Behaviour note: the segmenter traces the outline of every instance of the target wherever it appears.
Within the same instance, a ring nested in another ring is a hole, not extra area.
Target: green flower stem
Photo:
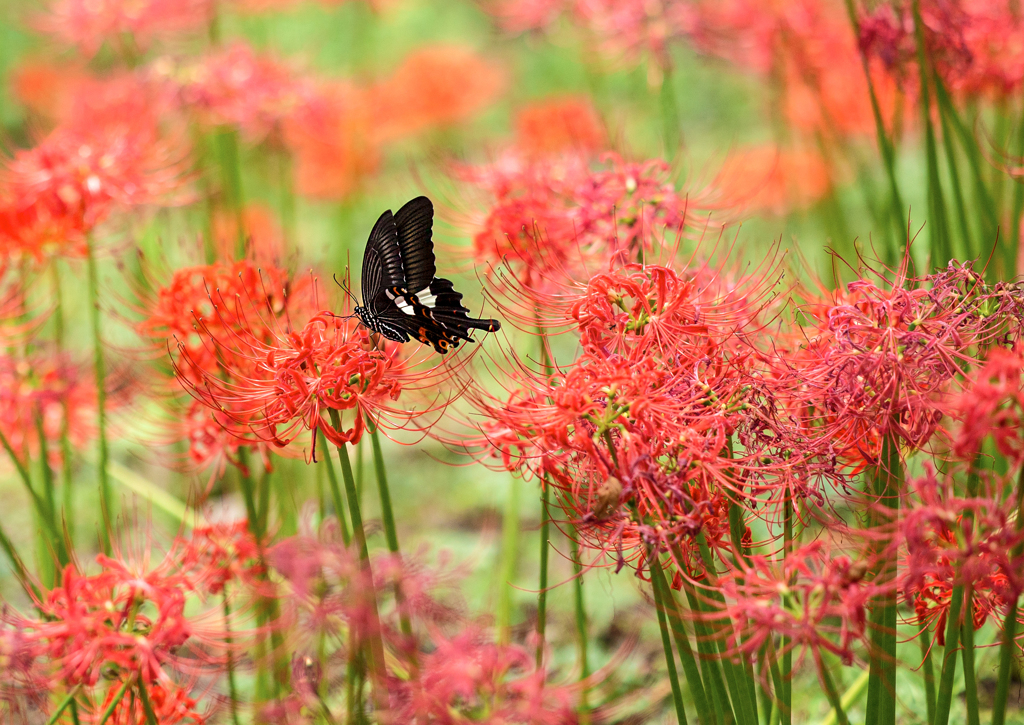
[[[782,725],[791,725],[792,711],[792,649],[789,645],[789,637],[782,637],[782,644],[784,650],[782,661],[782,684],[780,721]],[[794,522],[795,514],[791,491],[784,503],[784,560],[788,559],[794,547]],[[783,601],[788,603],[788,597]]]
[[[39,601],[41,598],[41,594],[37,586],[34,584],[21,556],[18,553],[13,543],[4,530],[0,526],[0,546],[5,552],[12,564],[16,578],[17,578],[22,588],[32,601]]]
[[[113,713],[118,704],[120,703],[129,687],[132,683],[135,677],[128,677],[122,685],[100,717],[98,721],[98,725],[105,725]]]
[[[62,504],[64,512],[64,525],[68,532],[68,537],[73,540],[76,517],[69,514],[74,510],[72,475],[73,450],[70,439],[70,422],[69,405],[66,395],[62,400],[62,414],[60,443],[62,459],[61,474]],[[53,316],[55,345],[58,356],[62,354],[64,349],[65,333],[63,309],[63,295],[59,269],[60,260],[53,259],[50,266],[55,300]]]
[[[49,455],[41,413],[37,408],[35,416],[36,431],[40,447],[40,467],[45,500],[50,519],[50,530],[59,533],[62,529],[58,522],[53,473],[49,463]],[[58,535],[53,543],[54,548],[53,552],[61,568],[69,563],[70,559],[64,536]],[[59,571],[54,574],[59,577]]]
[[[931,244],[930,251],[931,263],[933,267],[943,267],[952,256],[939,172],[936,139],[932,119],[932,115],[927,52],[925,46],[923,24],[921,20],[919,0],[913,0],[913,11],[919,73],[920,101],[923,125],[925,130],[930,239]]]
[[[94,367],[97,397],[97,466],[100,506],[100,523],[101,541],[104,553],[111,554],[111,524],[116,518],[108,475],[108,462],[109,454],[106,427],[106,373],[102,338],[98,288],[98,276],[95,255],[94,243],[91,237],[87,239],[87,262],[89,310],[93,340]]]
[[[548,577],[549,558],[550,518],[549,510],[550,500],[550,486],[546,478],[541,478],[541,516],[540,539],[540,555],[537,622],[536,629],[538,640],[536,656],[536,664],[538,668],[542,666],[545,648]]]
[[[752,688],[747,685],[747,674],[743,667],[736,665],[728,655],[726,649],[727,645],[722,638],[716,638],[718,645],[719,654],[722,660],[724,674],[735,712],[737,722],[741,725],[757,723],[757,713],[756,702],[750,699]],[[707,544],[705,535],[702,530],[697,536],[701,557],[712,587],[717,576],[717,572],[710,549]],[[711,588],[708,595],[713,601],[724,605],[725,601],[717,589]]]
[[[241,465],[239,469],[240,484],[247,515],[248,528],[256,539],[259,546],[263,546],[263,533],[259,526],[259,518],[256,503],[256,495],[254,489],[252,476],[248,458],[248,448],[240,446],[238,450],[238,457]]]
[[[846,710],[853,706],[866,690],[869,682],[869,671],[863,671],[842,696],[841,701],[841,707]],[[837,725],[838,719],[838,713],[833,709],[829,713],[818,725]]]
[[[222,592],[223,598],[224,631],[226,650],[226,665],[229,690],[231,719],[233,725],[239,725],[238,710],[238,696],[235,675],[234,658],[231,650],[232,640],[230,621],[231,612],[226,582]]]
[[[77,685],[71,689],[54,711],[48,720],[46,725],[56,725],[60,717],[67,708],[72,704],[80,689],[80,685]]]
[[[889,184],[891,205],[896,232],[895,240],[898,248],[902,239],[908,233],[903,204],[896,177],[895,166],[895,151],[888,137],[870,70],[867,55],[862,51],[860,52],[862,67],[866,79],[875,125],[877,142],[884,163]],[[860,38],[860,29],[853,0],[844,0],[855,38]],[[897,255],[893,253],[892,258],[886,261],[891,263],[895,261]]]
[[[712,710],[688,636],[684,628],[681,614],[657,556],[652,552],[648,559],[655,596],[661,600],[655,603],[663,608],[667,617],[678,652],[686,681],[696,708],[699,722],[714,725],[725,722]]]
[[[574,614],[579,661],[581,669],[580,680],[586,680],[590,675],[588,651],[588,627],[583,588],[583,567],[580,557],[579,530],[573,525],[570,532],[570,557],[572,561],[574,573]],[[581,692],[580,707],[580,722],[584,725],[590,722],[590,717],[588,699],[588,688],[584,687]]]
[[[345,508],[333,464],[328,447],[328,442],[322,431],[318,427],[317,432],[321,446],[322,457],[327,469],[329,485],[336,517],[339,523],[345,545],[350,546],[351,538],[345,516]]]
[[[964,614],[961,624],[961,638],[962,644],[961,653],[964,672],[965,698],[968,725],[980,725],[979,710],[974,651],[974,631],[973,598],[972,588],[968,586],[964,590]]]
[[[137,688],[140,700],[141,700],[146,717],[148,725],[160,725],[154,711],[151,703],[143,680],[139,677],[137,684]]]
[[[818,668],[820,679],[834,714],[839,725],[849,725],[849,721],[847,717],[840,697],[838,694],[827,664],[819,658],[818,663]]]
[[[709,606],[695,590],[694,585],[684,580],[683,587],[691,612],[699,613],[694,619],[693,624],[698,652],[700,659],[700,668],[703,673],[705,686],[709,692],[717,721],[721,723],[728,723],[735,720],[720,665],[720,658],[713,644],[713,637],[705,616],[710,610]],[[675,552],[677,561],[681,560],[679,552]]]
[[[666,617],[665,594],[662,590],[658,580],[652,574],[652,587],[663,647],[677,718],[679,725],[687,725],[688,721],[685,711],[676,666],[674,653]],[[648,549],[648,558],[652,563],[652,567],[656,566],[660,568],[660,562]],[[664,579],[663,575],[660,579]]]
[[[246,251],[246,232],[244,224],[244,195],[243,190],[238,135],[235,129],[227,127],[220,127],[214,133],[214,138],[221,167],[223,190],[225,194],[228,207],[234,215],[237,229],[235,254],[238,259],[244,258]]]
[[[397,529],[393,512],[388,480],[381,446],[379,438],[379,429],[372,421],[368,421],[368,427],[370,431],[375,470],[382,512],[382,516],[387,543],[390,552],[397,555],[401,555],[397,533]],[[412,627],[405,608],[401,606],[404,600],[400,584],[396,582],[395,592],[396,600],[399,605],[400,625],[401,630],[406,637],[412,637]]]
[[[1013,187],[1010,226],[1010,244],[1006,245],[1004,256],[1004,269],[1006,278],[1013,278],[1017,272],[1017,260],[1019,247],[1021,239],[1020,226],[1022,215],[1024,211],[1024,181],[1017,176]],[[1022,104],[1021,117],[1017,133],[1017,144],[1015,152],[1015,158],[1024,158],[1024,104]]]
[[[953,694],[953,688],[957,663],[957,651],[959,643],[960,622],[964,593],[962,586],[955,586],[952,592],[949,611],[947,615],[945,638],[945,642],[942,659],[943,663],[937,695],[935,720],[930,725],[948,725],[949,717]]]
[[[895,591],[890,591],[874,600],[873,624],[870,651],[867,717],[882,725],[895,725],[896,628],[897,624],[896,598]],[[903,477],[903,469],[898,442],[891,436],[884,436],[880,460],[873,477],[874,493],[877,505],[885,506],[892,512],[894,521],[899,507],[899,498]],[[883,552],[886,545],[882,544],[878,553],[882,557],[876,582],[883,585],[893,580],[896,574],[896,561],[891,553]],[[878,512],[875,516],[875,528],[882,528],[890,522]]]
[[[33,487],[28,470],[15,453],[4,433],[0,432],[0,442],[15,466],[21,480],[32,500],[37,513],[44,526],[49,532],[54,552],[63,551],[63,540],[56,526],[52,510],[47,506],[46,502]]]
[[[999,667],[995,697],[991,721],[992,725],[1004,725],[1008,698],[1010,677],[1013,667],[1016,648],[1016,640],[1018,605],[1016,597],[1011,603],[1003,623],[999,657]],[[1018,532],[1024,524],[1024,466],[1018,474],[1016,492],[1016,528]],[[1012,549],[1011,560],[1018,560],[1024,551],[1024,545],[1019,544]],[[1024,128],[1024,120],[1021,127]]]
[[[389,696],[387,690],[384,652],[375,590],[367,598],[370,609],[369,663],[372,681],[374,699],[380,712],[386,712],[389,706]],[[337,446],[352,523],[355,542],[363,565],[371,581],[373,576],[369,558],[365,532],[350,459],[345,445]],[[333,409],[329,412],[334,429],[340,433],[342,429],[339,412]]]
[[[666,155],[670,160],[677,154],[680,146],[680,128],[678,106],[675,93],[673,69],[667,62],[662,69],[662,77],[660,91],[660,107],[663,127],[665,150]]]
[[[922,673],[925,686],[927,719],[929,723],[934,721],[936,705],[935,676],[931,653],[929,630],[926,624],[922,623],[918,638],[922,654]]]

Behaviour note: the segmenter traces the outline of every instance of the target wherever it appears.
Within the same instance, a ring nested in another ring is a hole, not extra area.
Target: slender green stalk
[[[1014,177],[1009,235],[1011,244],[1006,245],[1004,257],[1004,274],[1007,279],[1013,278],[1017,271],[1017,261],[1021,235],[1020,225],[1024,208],[1024,181],[1019,177]],[[1022,105],[1021,116],[1017,133],[1017,146],[1015,152],[1015,158],[1024,158],[1024,105]]]
[[[540,539],[540,561],[537,624],[536,628],[538,639],[536,658],[536,663],[538,668],[542,665],[544,656],[547,614],[547,602],[550,524],[549,506],[550,502],[550,487],[546,479],[541,479],[541,516]]]
[[[246,233],[244,219],[244,197],[242,181],[240,157],[237,132],[233,129],[226,127],[221,127],[213,134],[221,167],[223,189],[229,208],[235,217],[237,231],[235,255],[240,259],[244,257],[246,252]]]
[[[388,709],[389,703],[386,682],[384,652],[375,591],[370,591],[367,597],[371,617],[369,643],[370,667],[374,696],[378,709],[383,712]],[[337,447],[352,522],[354,538],[366,573],[372,583],[372,571],[370,565],[366,537],[350,459],[345,444]],[[339,413],[333,409],[329,411],[332,423],[336,430],[341,431],[341,422]]]
[[[137,688],[147,721],[149,725],[159,725],[159,724],[151,703],[143,680],[140,677],[137,682]]]
[[[49,464],[49,455],[45,432],[43,425],[41,411],[37,410],[35,416],[36,429],[40,448],[40,467],[43,484],[44,498],[50,518],[50,531],[58,532],[62,529],[58,524],[57,510],[52,469]],[[58,535],[52,543],[59,563],[62,567],[69,563],[70,559],[63,536]]]
[[[73,450],[70,439],[70,425],[69,402],[65,395],[61,400],[62,408],[61,435],[60,441],[62,460],[61,473],[62,505],[65,513],[63,519],[69,538],[73,540],[76,517],[70,514],[74,510],[73,497],[72,472]],[[63,307],[63,295],[59,269],[60,260],[55,258],[51,262],[51,272],[55,303],[53,312],[55,345],[58,357],[63,353],[65,334]]]
[[[664,654],[677,717],[678,725],[687,725],[688,721],[685,711],[676,667],[675,658],[667,622],[664,602],[665,594],[661,590],[657,580],[652,575],[652,588],[654,595],[656,612],[658,619]],[[660,566],[660,562],[658,562],[655,566]]]
[[[66,709],[71,705],[78,693],[80,686],[76,686],[71,689],[54,711],[48,720],[46,725],[55,725],[64,711]]]
[[[723,670],[735,712],[737,721],[741,724],[748,723],[757,723],[757,713],[756,702],[751,701],[751,688],[746,685],[747,674],[742,666],[737,666],[727,654],[725,641],[721,638],[717,638],[719,653],[722,659]],[[724,598],[714,587],[713,583],[717,576],[717,572],[710,549],[707,544],[705,535],[702,530],[697,536],[700,553],[708,576],[712,584],[709,594],[710,599],[724,605]]]
[[[63,550],[63,540],[53,518],[52,510],[48,507],[46,502],[33,487],[28,469],[24,465],[14,451],[5,435],[0,431],[0,443],[14,464],[21,480],[32,500],[37,513],[44,526],[50,533],[53,548],[55,553]]]
[[[574,613],[579,662],[581,669],[580,680],[586,680],[590,675],[588,648],[589,637],[583,587],[583,566],[580,558],[579,533],[577,528],[573,526],[570,532],[570,556],[572,561],[574,573]],[[584,687],[581,693],[579,710],[580,722],[585,725],[590,722],[590,717],[588,699],[588,688]]]
[[[258,513],[251,471],[248,460],[248,449],[244,446],[240,446],[238,450],[238,457],[241,464],[239,470],[240,484],[247,515],[248,527],[261,547],[263,543],[263,533],[259,526],[260,519]]]
[[[105,360],[103,348],[98,287],[98,276],[95,255],[94,243],[90,236],[87,240],[87,262],[89,309],[93,341],[94,368],[97,396],[97,466],[100,506],[100,529],[101,541],[104,552],[109,555],[111,551],[111,525],[116,516],[108,476],[108,461],[109,455],[106,426],[106,379]]]
[[[345,545],[349,545],[351,541],[351,536],[349,532],[345,515],[345,508],[328,447],[328,442],[322,431],[317,429],[322,451],[322,458],[326,465],[330,490],[336,517],[339,523]]]
[[[914,0],[913,7],[918,66],[919,67],[922,122],[925,130],[927,169],[927,181],[930,223],[931,263],[934,267],[943,267],[953,254],[950,247],[943,197],[939,172],[935,134],[932,122],[928,59],[925,48],[923,24],[921,20],[919,0]]]
[[[259,528],[261,532],[266,532],[269,518],[270,480],[271,474],[270,470],[265,468],[260,477],[257,486],[257,492],[258,496],[257,505],[257,514],[259,521]]]
[[[894,725],[896,704],[895,693],[896,658],[896,595],[893,589],[876,598],[872,621],[873,626],[871,640],[869,669],[870,675],[868,694],[867,716],[877,718],[878,725]],[[873,477],[875,504],[890,509],[893,521],[899,506],[899,498],[903,475],[903,468],[898,442],[890,435],[883,438],[880,460]],[[896,574],[896,562],[891,552],[885,552],[884,542],[879,549],[880,569],[874,581],[883,585],[892,581]],[[890,523],[890,519],[877,511],[874,516],[876,528],[881,528]]]
[[[1018,605],[1018,600],[1014,599],[1010,605],[1003,623],[999,657],[999,668],[992,717],[992,725],[1004,725],[1009,691],[1009,684],[1016,648],[1016,640]],[[1024,466],[1018,474],[1016,492],[1016,516],[1015,527],[1018,532],[1024,525]],[[1024,550],[1024,545],[1019,544],[1012,549],[1011,560],[1018,561]]]
[[[128,677],[119,689],[109,704],[102,713],[98,721],[98,725],[105,725],[117,706],[123,698],[125,693],[133,681],[134,677]]]
[[[838,694],[827,665],[823,660],[818,660],[818,669],[822,685],[839,725],[849,725],[849,721],[847,717],[840,697]]]
[[[869,671],[862,671],[858,678],[854,681],[843,695],[841,699],[841,705],[844,710],[847,710],[855,704],[858,699],[862,696],[867,688],[869,677]],[[835,710],[831,710],[826,718],[821,721],[818,725],[836,725],[838,721],[838,715]]]
[[[32,601],[37,601],[40,599],[40,592],[33,582],[21,556],[18,553],[14,545],[2,527],[0,527],[0,548],[2,548],[8,557],[14,569],[15,575],[23,589]]]
[[[231,611],[228,596],[227,585],[225,584],[223,590],[223,603],[224,631],[226,651],[226,665],[229,690],[231,719],[233,725],[239,725],[238,710],[238,697],[232,648],[232,638],[230,622]]]
[[[927,624],[923,623],[918,638],[922,654],[922,672],[925,686],[927,719],[929,723],[934,721],[936,702],[935,679],[929,639],[929,632]]]
[[[904,208],[896,177],[895,166],[895,151],[888,137],[870,70],[867,56],[862,49],[860,55],[864,74],[867,82],[876,131],[876,138],[885,167],[890,190],[890,198],[896,231],[895,239],[898,245],[901,238],[908,232],[904,212]],[[844,0],[856,40],[860,38],[860,29],[853,0]],[[895,261],[895,254],[893,259],[887,260],[889,262]]]
[[[656,605],[663,609],[668,619],[688,687],[696,709],[699,723],[715,725],[722,722],[715,715],[710,705],[690,643],[682,622],[682,618],[677,604],[665,577],[660,561],[652,551],[648,558],[653,587],[656,598]]]
[[[683,587],[691,612],[697,612],[693,624],[697,647],[705,686],[710,695],[717,722],[728,723],[735,720],[720,663],[721,658],[713,644],[713,636],[710,630],[706,615],[711,611],[703,596],[696,593],[694,585],[684,580]],[[681,560],[677,552],[677,560]]]
[[[943,650],[943,665],[937,694],[935,719],[930,725],[948,725],[949,717],[953,694],[953,687],[957,662],[956,655],[959,643],[960,622],[964,593],[962,586],[955,586],[952,592],[949,611],[947,615],[945,638],[945,644]]]
[[[947,114],[940,112],[939,116],[942,127],[942,140],[953,191],[958,223],[962,244],[952,247],[954,256],[960,259],[974,259],[977,255],[972,236],[971,227],[964,198],[953,140],[952,132]]]
[[[782,637],[782,644],[784,651],[782,660],[783,688],[781,699],[782,704],[780,718],[781,725],[791,725],[792,709],[792,649],[789,645],[789,637]],[[791,494],[786,497],[784,504],[783,520],[784,530],[784,561],[789,558],[794,546],[794,519],[795,513]],[[788,596],[784,601],[788,603]]]
[[[979,708],[974,652],[974,632],[973,597],[972,590],[969,586],[964,589],[964,614],[961,625],[961,640],[963,644],[961,649],[962,663],[964,670],[965,698],[968,725],[980,725]]]
[[[385,465],[377,426],[369,421],[368,426],[370,431],[375,470],[377,480],[385,534],[389,550],[393,554],[400,555],[400,550]],[[412,637],[412,626],[404,607],[400,606],[399,611],[401,632],[408,637]],[[403,604],[404,599],[400,583],[396,583],[395,590],[396,600],[399,605]]]

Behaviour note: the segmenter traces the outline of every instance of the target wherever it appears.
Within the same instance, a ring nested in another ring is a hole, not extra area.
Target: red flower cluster
[[[596,168],[591,168],[586,158],[575,155],[531,160],[512,154],[489,166],[456,169],[457,175],[489,191],[495,198],[473,239],[477,259],[495,266],[507,261],[528,284],[536,284],[542,279],[563,279],[585,273],[588,262],[600,268],[618,253],[631,260],[651,250],[658,231],[673,240],[684,234],[689,226],[704,223],[702,202],[676,190],[668,164],[658,159],[632,163],[613,153],[605,153]]]
[[[919,4],[926,52],[936,71],[949,90],[962,96],[1006,99],[1014,94],[1024,81],[1024,20],[1013,0],[927,0]],[[918,81],[916,31],[912,5],[908,2],[889,2],[881,4],[860,20],[861,31],[860,44],[864,51],[879,59],[900,82],[915,87]]]

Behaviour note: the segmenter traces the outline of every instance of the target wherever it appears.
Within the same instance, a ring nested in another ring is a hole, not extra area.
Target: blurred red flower
[[[832,172],[820,154],[806,151],[780,149],[773,144],[736,150],[729,154],[712,184],[720,192],[723,205],[743,209],[758,210],[781,215],[813,204],[832,190]]]
[[[581,153],[596,152],[605,146],[606,134],[603,126],[591,103],[584,97],[560,97],[534,103],[520,109],[516,117],[516,146],[529,156],[543,156],[567,151]]]

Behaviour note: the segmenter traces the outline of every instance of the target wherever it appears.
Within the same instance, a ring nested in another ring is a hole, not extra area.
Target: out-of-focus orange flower
[[[422,48],[409,54],[392,76],[372,90],[377,139],[384,141],[418,132],[431,127],[449,125],[465,120],[495,100],[504,85],[504,75],[499,68],[481,58],[468,48],[450,45],[440,45]]]
[[[347,84],[337,83],[323,87],[285,122],[285,137],[295,156],[294,171],[298,190],[305,195],[326,199],[339,199],[349,195],[358,188],[363,178],[376,172],[381,157],[373,127],[374,118],[365,91]]]
[[[248,251],[254,262],[261,267],[279,265],[284,251],[284,240],[282,231],[273,214],[267,207],[259,204],[248,204],[242,212],[242,225]],[[235,255],[235,247],[238,236],[238,221],[235,215],[220,211],[213,219],[213,235],[218,259],[227,260],[233,259]]]
[[[567,151],[592,152],[604,148],[606,141],[605,130],[592,105],[585,97],[565,97],[552,99],[531,104],[520,110],[516,119],[517,147],[528,155],[539,156]]]
[[[65,119],[70,115],[76,92],[89,77],[81,65],[64,63],[60,65],[50,62],[33,60],[20,64],[11,73],[10,84],[14,97],[30,111],[40,117],[52,122],[57,122]]]
[[[828,193],[832,184],[829,168],[819,154],[797,150],[783,150],[771,145],[736,150],[726,159],[714,183],[727,206],[761,210],[777,214],[783,214],[796,208],[810,205]]]

